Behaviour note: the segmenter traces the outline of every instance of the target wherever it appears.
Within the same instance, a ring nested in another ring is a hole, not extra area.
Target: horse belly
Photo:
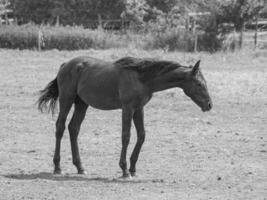
[[[121,103],[119,98],[117,77],[114,76],[114,74],[104,74],[102,75],[97,75],[93,76],[93,75],[89,76],[85,79],[80,81],[77,92],[80,98],[89,105],[95,108],[105,110],[109,110],[121,108]]]

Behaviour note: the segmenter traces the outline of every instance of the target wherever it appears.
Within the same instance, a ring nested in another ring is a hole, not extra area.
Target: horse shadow
[[[38,179],[54,181],[78,181],[93,182],[112,183],[129,183],[134,184],[151,182],[153,183],[157,183],[163,182],[162,180],[154,179],[148,180],[150,179],[131,178],[126,178],[128,179],[117,177],[118,178],[106,177],[88,177],[88,175],[62,174],[64,175],[55,175],[51,173],[45,172],[40,172],[38,173],[33,173],[27,174],[23,173],[15,174],[10,174],[4,175],[2,176],[9,179],[22,180],[33,180]]]

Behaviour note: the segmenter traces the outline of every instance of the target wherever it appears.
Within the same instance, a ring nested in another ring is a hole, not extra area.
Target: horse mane
[[[114,62],[115,65],[122,69],[132,70],[137,72],[140,76],[141,80],[147,80],[163,75],[180,67],[182,66],[178,63],[170,61],[151,59],[145,59],[130,57],[124,57]]]

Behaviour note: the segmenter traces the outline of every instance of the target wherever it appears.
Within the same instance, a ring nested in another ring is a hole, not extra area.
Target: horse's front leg
[[[136,171],[136,163],[138,159],[140,151],[145,140],[145,136],[144,121],[144,115],[143,108],[139,108],[141,109],[136,110],[133,116],[133,120],[136,128],[137,134],[137,141],[131,156],[130,159],[130,168],[129,170],[132,176],[134,176]]]
[[[126,156],[127,154],[127,149],[130,139],[130,135],[131,123],[133,115],[133,109],[127,106],[123,106],[122,111],[122,146],[120,160],[119,165],[121,168],[123,173],[123,177],[128,177],[129,175],[127,168]]]

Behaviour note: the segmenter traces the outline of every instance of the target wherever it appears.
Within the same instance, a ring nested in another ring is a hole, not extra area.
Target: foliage
[[[152,8],[155,8],[162,11],[162,12],[167,13],[177,4],[177,1],[175,0],[146,0],[147,4]]]
[[[27,49],[31,49],[37,46],[38,36],[38,28],[35,26],[29,26],[27,25],[19,27],[17,26],[10,26],[2,25],[0,31],[0,47],[3,48],[12,48]]]
[[[237,31],[241,30],[245,22],[251,20],[260,13],[261,9],[263,9],[264,5],[262,0],[231,0],[227,1],[225,1],[221,4],[220,11],[216,17],[217,17],[217,23],[223,23],[225,22],[230,23],[228,22],[233,23]]]
[[[87,49],[91,48],[98,49],[102,49],[126,47],[133,47],[143,49],[163,49],[169,51],[177,50],[186,51],[193,51],[194,43],[194,38],[193,34],[182,29],[170,28],[163,32],[160,32],[155,26],[152,32],[144,34],[137,34],[129,31],[125,34],[111,32],[100,29],[95,30],[85,29],[82,27],[44,26],[39,26],[28,24],[20,26],[2,26],[0,30],[0,48],[27,49],[37,49],[38,45],[38,38],[40,37],[39,33],[43,33],[41,35],[43,42],[42,49],[47,50],[51,49],[68,50]],[[200,38],[199,46],[199,50],[210,50],[206,45],[206,41]]]
[[[208,17],[203,16],[199,18],[195,18],[199,27],[201,28],[197,30],[197,37],[192,30],[186,28],[187,19],[185,7],[181,7],[175,6],[167,13],[158,13],[157,18],[149,21],[147,28],[148,31],[151,36],[151,41],[147,44],[151,48],[161,48],[166,49],[170,51],[176,50],[193,51],[196,37],[198,38],[197,50],[210,51],[212,52],[218,50],[221,46],[222,41],[218,37],[217,26],[214,19],[214,15],[206,16]],[[192,4],[192,9],[196,8],[197,4]]]
[[[55,48],[61,50],[65,49],[65,50],[88,49],[88,48],[103,49],[123,47],[127,46],[129,39],[125,36],[121,36],[114,33],[108,32],[101,29],[99,30],[95,30],[85,29],[81,27],[63,27],[41,26],[41,27],[29,24],[21,26],[2,26],[0,30],[0,48],[36,49],[38,45],[39,30],[41,31],[43,39],[43,44],[44,44],[42,48],[46,50]]]
[[[185,51],[193,51],[194,46],[194,38],[191,32],[186,32],[186,30],[182,29],[175,29],[171,28],[167,30],[165,31],[167,32],[162,32],[154,33],[152,32],[149,34],[150,36],[146,43],[145,48],[146,49],[162,49],[165,51],[172,51],[176,50]]]
[[[161,33],[152,33],[154,32],[149,33],[150,36],[146,43],[145,48],[150,49],[162,49],[166,51],[183,51],[190,52],[194,51],[195,39],[196,36],[190,31],[183,29],[170,28],[165,31]],[[198,38],[197,49],[199,51],[205,51],[214,52],[221,48],[222,42],[217,36],[217,35],[211,32],[203,32],[198,34]]]
[[[169,15],[175,7],[179,14],[185,16],[188,12],[203,11],[207,11],[217,14],[212,16],[214,16],[218,24],[226,22],[234,23],[237,30],[240,30],[245,21],[251,20],[254,16],[258,15],[260,11],[264,6],[263,0],[181,0],[125,0],[75,0],[10,0],[12,9],[14,10],[15,15],[20,23],[27,23],[31,21],[37,23],[37,24],[48,23],[52,24],[56,22],[56,18],[59,17],[60,21],[63,25],[73,25],[73,24],[86,26],[90,20],[97,20],[99,15],[106,19],[117,19],[123,14],[134,23],[141,24],[155,19],[163,13]]]
[[[119,18],[120,14],[125,8],[123,0],[108,0],[110,1],[102,0],[37,0],[10,0],[11,4],[11,7],[14,11],[14,13],[20,23],[27,23],[31,21],[38,24],[47,23],[51,24],[56,22],[56,18],[59,17],[62,24],[65,25],[74,25],[72,24],[81,25],[86,25],[90,20],[94,20],[98,19],[99,14],[104,18],[109,19]]]
[[[122,17],[127,20],[131,21],[131,26],[136,29],[139,27],[144,25],[144,19],[147,14],[148,9],[149,11],[149,6],[147,5],[145,0],[141,0],[137,1],[133,0],[128,0],[125,7],[125,12],[124,10],[123,15]]]
[[[168,50],[181,50],[192,51],[194,47],[194,41],[195,37],[193,31],[188,28],[188,14],[194,12],[210,12],[209,16],[195,17],[198,28],[198,50],[216,51],[229,42],[223,42],[223,40],[228,40],[226,34],[221,25],[226,23],[233,24],[236,31],[241,31],[244,23],[252,19],[259,14],[263,7],[262,0],[155,0],[60,0],[10,0],[13,9],[21,24],[32,22],[39,24],[55,24],[58,16],[62,25],[77,25],[80,27],[63,27],[41,26],[42,31],[45,39],[45,49],[55,48],[62,49],[97,48],[107,48],[110,46],[127,46],[130,40],[139,46],[147,48],[162,48]],[[20,28],[16,27],[5,28],[1,30],[0,41],[5,42],[0,46],[15,48],[35,48],[37,35],[39,28],[26,26]],[[104,19],[117,19],[121,17],[130,22],[130,26],[133,32],[124,35],[97,30],[94,31],[82,28],[82,26],[87,27],[88,23],[93,20],[97,20],[100,16]],[[136,31],[140,34],[136,36]],[[14,30],[18,31],[16,34]]]

